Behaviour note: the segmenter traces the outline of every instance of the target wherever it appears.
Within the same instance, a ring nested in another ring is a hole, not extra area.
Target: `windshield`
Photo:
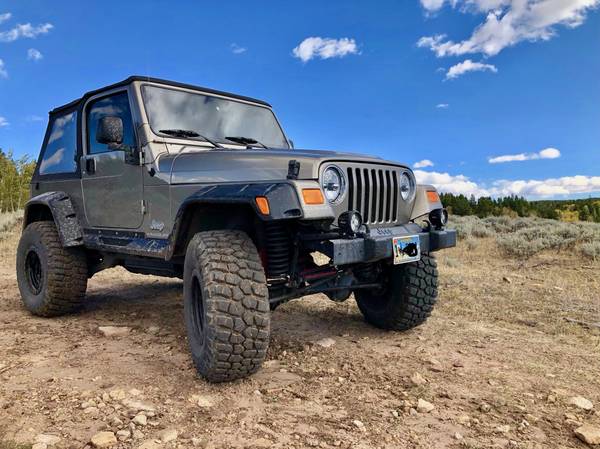
[[[242,137],[258,141],[269,147],[280,148],[289,148],[287,141],[272,111],[268,108],[249,104],[238,101],[220,98],[207,95],[147,85],[142,87],[143,97],[151,128],[155,132],[162,130],[185,130],[194,131],[214,140],[231,143],[225,137]]]

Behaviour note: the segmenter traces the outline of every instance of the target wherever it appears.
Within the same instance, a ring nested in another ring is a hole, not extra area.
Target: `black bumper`
[[[420,226],[411,223],[406,225],[388,228],[373,229],[367,237],[348,239],[335,239],[330,241],[330,247],[334,265],[344,265],[377,261],[393,257],[393,250],[392,239],[395,237],[419,235],[421,253],[428,253],[442,249],[456,246],[456,231],[452,229],[424,231]]]

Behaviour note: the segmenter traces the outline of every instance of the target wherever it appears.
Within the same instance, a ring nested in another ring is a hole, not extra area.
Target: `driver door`
[[[141,225],[143,220],[143,187],[142,168],[134,157],[136,149],[135,135],[128,93],[124,90],[93,100],[85,106],[85,153],[82,157],[82,186],[86,219],[91,227],[98,228],[138,229]],[[108,116],[121,118],[123,126],[122,144],[114,145],[99,142],[97,138],[98,125],[101,119]]]

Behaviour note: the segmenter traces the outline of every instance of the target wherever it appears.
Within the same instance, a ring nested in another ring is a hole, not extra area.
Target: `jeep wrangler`
[[[88,279],[101,270],[121,265],[130,272],[183,278],[185,324],[193,361],[200,375],[213,382],[234,380],[256,372],[266,356],[269,342],[271,311],[288,300],[322,292],[332,301],[345,301],[352,293],[367,322],[385,330],[406,330],[425,322],[436,302],[438,282],[434,251],[456,245],[456,231],[445,228],[448,216],[434,187],[417,184],[410,167],[374,157],[325,151],[294,150],[268,103],[239,95],[148,77],[131,77],[121,82],[96,90],[50,112],[49,122],[31,185],[31,197],[26,206],[16,265],[19,290],[25,307],[36,316],[51,317],[73,312],[84,303]]]

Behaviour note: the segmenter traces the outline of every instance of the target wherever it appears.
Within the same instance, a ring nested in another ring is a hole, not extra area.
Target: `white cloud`
[[[561,154],[559,150],[555,148],[548,148],[541,150],[538,154],[541,159],[554,159],[558,158],[562,155]]]
[[[446,74],[446,79],[454,79],[468,72],[479,71],[490,71],[497,74],[497,69],[494,65],[478,62],[474,62],[469,59],[468,59],[449,68]]]
[[[479,184],[462,175],[451,175],[447,173],[431,172],[420,170],[414,170],[418,183],[423,184],[432,184],[441,192],[460,194],[467,196],[475,195],[475,197],[488,196],[498,197],[514,195],[530,198],[543,198],[581,194],[589,194],[600,192],[600,176],[586,176],[580,175],[540,180],[499,180],[492,182],[490,186]]]
[[[0,116],[0,128],[5,127],[6,127],[10,124],[9,123],[4,117]]]
[[[574,28],[582,24],[586,19],[587,12],[600,5],[600,0],[447,0],[452,7],[460,6],[461,12],[472,11],[486,14],[485,20],[475,28],[468,39],[457,42],[447,39],[445,35],[441,34],[423,37],[416,43],[420,47],[427,47],[434,51],[438,57],[481,53],[487,56],[493,56],[499,53],[504,49],[524,41],[550,40],[556,33],[556,26],[562,25],[570,28]],[[421,0],[423,7],[430,13],[438,10],[447,2],[431,0]]]
[[[492,164],[501,163],[520,161],[536,160],[541,159],[554,159],[558,158],[562,155],[559,150],[554,148],[547,148],[535,153],[522,153],[509,155],[505,155],[493,157],[488,159],[488,162]]]
[[[237,54],[241,54],[247,51],[247,48],[237,45],[239,44],[233,43],[230,46],[232,53]]]
[[[600,176],[586,176],[579,175],[559,178],[552,178],[544,180],[518,180],[514,181],[506,180],[495,181],[491,190],[493,196],[502,196],[515,195],[529,197],[546,197],[600,192]]]
[[[33,26],[29,23],[24,24],[18,24],[13,28],[7,31],[0,32],[0,42],[12,42],[20,38],[35,38],[39,35],[48,33],[53,27],[53,25],[49,23],[41,24],[43,25]]]
[[[36,115],[30,115],[26,117],[26,121],[31,122],[44,122],[46,121],[45,117],[40,116]]]
[[[474,195],[477,197],[490,195],[489,191],[488,191],[469,179],[469,178],[463,175],[458,175],[454,176],[447,173],[433,172],[428,172],[421,170],[416,170],[414,171],[418,184],[429,184],[433,185],[441,192],[457,194],[462,194],[468,196]]]
[[[445,2],[445,0],[420,0],[422,6],[429,12],[434,12],[440,9],[441,9]]]
[[[32,48],[29,48],[27,52],[27,59],[29,60],[38,61],[44,58],[41,52],[36,49]]]
[[[436,105],[436,108],[439,109],[447,109],[449,108],[449,104],[445,103],[440,103]]]
[[[293,55],[305,62],[314,58],[327,59],[337,57],[343,57],[350,54],[359,54],[357,45],[354,39],[346,38],[337,39],[316,37],[310,37],[303,40],[298,46],[293,49]]]
[[[461,11],[465,12],[470,11],[484,11],[494,10],[510,4],[511,0],[436,0],[420,0],[421,4],[426,11],[430,13],[432,12],[436,12],[442,8],[446,3],[455,8],[459,6]]]
[[[8,77],[8,73],[5,67],[4,61],[1,58],[0,60],[0,78],[6,78]]]
[[[9,11],[8,13],[4,13],[0,14],[0,24],[8,20],[12,17],[12,15]]]
[[[418,169],[419,168],[431,167],[435,165],[434,164],[431,160],[425,159],[420,161],[419,161],[414,164],[413,167]]]

